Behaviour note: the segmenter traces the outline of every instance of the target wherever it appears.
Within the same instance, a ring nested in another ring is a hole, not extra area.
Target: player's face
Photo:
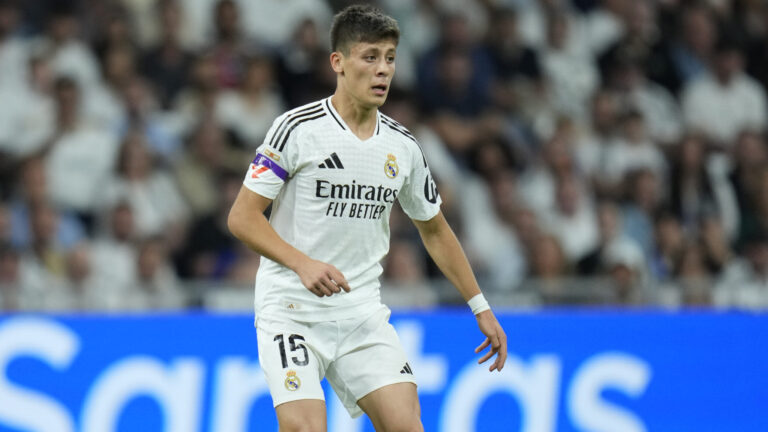
[[[395,60],[396,46],[394,41],[388,39],[372,43],[364,42],[355,43],[350,47],[348,55],[337,52],[332,54],[331,59],[333,68],[339,75],[338,83],[341,89],[363,106],[368,107],[379,107],[385,102],[395,70]]]

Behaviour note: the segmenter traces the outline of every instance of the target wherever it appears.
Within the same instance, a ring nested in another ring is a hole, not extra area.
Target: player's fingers
[[[477,353],[478,353],[488,346],[490,343],[490,339],[486,338],[484,342],[482,343],[477,347],[476,347],[474,352]]]
[[[340,289],[327,277],[323,277],[319,282],[323,289],[322,290],[326,295],[330,296],[340,291]]]
[[[507,354],[506,335],[502,332],[498,335],[499,345],[498,349],[493,348],[498,354],[495,361],[489,370],[492,371],[494,370],[501,371],[506,360]]]
[[[494,351],[492,350],[488,352],[482,357],[482,358],[478,360],[478,364],[481,364],[485,362],[489,359],[494,355]]]
[[[498,335],[494,333],[487,338],[490,340],[491,348],[484,358],[483,357],[483,362],[490,358],[497,353],[500,347],[500,343],[499,340]],[[491,365],[491,369],[492,371],[495,365]]]
[[[313,287],[319,294],[320,297],[332,295],[331,291],[323,284],[322,280],[318,280],[314,282]]]
[[[491,340],[492,351],[496,352],[500,349],[501,345],[500,339],[498,333],[494,333],[489,336],[490,342]]]
[[[333,280],[336,284],[338,286],[346,292],[350,292],[350,288],[345,277],[343,275],[339,270],[334,268],[332,272],[331,271],[331,276]]]
[[[308,290],[314,294],[319,297],[323,297],[324,295],[323,293],[314,286],[307,288]]]
[[[500,371],[504,366],[506,361],[507,355],[507,343],[506,336],[502,334],[501,341],[501,346],[497,360],[498,365],[497,370]]]

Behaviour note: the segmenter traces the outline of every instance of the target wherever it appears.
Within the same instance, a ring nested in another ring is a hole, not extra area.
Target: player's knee
[[[418,416],[404,416],[391,419],[384,424],[384,432],[423,432],[424,430],[421,422]]]
[[[317,418],[314,416],[310,416],[298,414],[298,415],[279,417],[279,432],[325,432],[326,430],[325,418]]]
[[[293,420],[280,422],[279,432],[326,432],[326,427],[323,422],[307,420],[308,419],[296,419],[295,421]]]

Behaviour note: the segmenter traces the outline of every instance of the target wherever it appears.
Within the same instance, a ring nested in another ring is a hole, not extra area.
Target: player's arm
[[[426,221],[414,221],[427,251],[448,280],[455,286],[466,302],[482,293],[480,289],[470,265],[458,240],[442,213],[438,212],[436,216]],[[490,345],[491,349],[478,362],[483,363],[497,354],[496,360],[490,367],[490,371],[502,369],[507,358],[507,342],[505,333],[491,310],[486,310],[475,314],[481,332],[488,338],[474,351],[478,353]]]
[[[259,254],[287,267],[296,272],[305,287],[319,297],[330,296],[342,289],[349,292],[350,288],[341,272],[332,265],[312,259],[282,239],[272,227],[264,214],[272,200],[250,190],[246,187],[242,186],[228,216],[228,228],[233,235]]]

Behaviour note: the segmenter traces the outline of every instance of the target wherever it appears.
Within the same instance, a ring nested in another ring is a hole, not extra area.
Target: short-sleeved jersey
[[[266,258],[262,259],[256,278],[255,300],[256,318],[287,318],[302,321],[319,321],[343,319],[370,312],[380,306],[379,277],[382,272],[380,262],[389,250],[389,216],[393,204],[397,199],[407,215],[414,220],[429,220],[438,213],[441,201],[424,156],[413,135],[404,126],[378,112],[376,129],[369,139],[361,140],[353,133],[335,110],[329,98],[288,111],[275,120],[249,168],[243,184],[252,191],[273,200],[270,223],[280,237],[310,257],[334,265],[344,274],[352,291],[319,298],[304,287],[296,273],[286,267]]]

